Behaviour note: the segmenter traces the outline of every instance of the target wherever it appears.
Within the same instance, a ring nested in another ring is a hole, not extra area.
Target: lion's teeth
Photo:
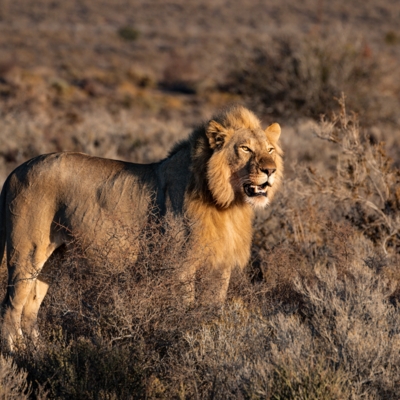
[[[249,184],[244,186],[244,190],[247,195],[251,197],[252,196],[266,196],[267,194],[267,186],[266,184],[260,185]]]
[[[266,189],[264,187],[260,186],[254,186],[255,192],[258,193],[265,193],[266,191]]]

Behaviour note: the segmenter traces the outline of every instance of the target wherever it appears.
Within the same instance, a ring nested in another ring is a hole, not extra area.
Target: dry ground
[[[56,276],[40,315],[42,347],[13,357],[16,364],[6,355],[0,359],[0,397],[25,398],[30,390],[37,398],[106,399],[154,398],[397,399],[400,382],[399,282],[400,276],[400,82],[398,75],[400,60],[400,3],[396,1],[253,0],[183,1],[74,0],[69,2],[0,0],[0,182],[24,160],[45,152],[72,150],[138,162],[152,162],[165,156],[172,144],[223,106],[237,102],[255,109],[265,124],[277,121],[283,126],[282,145],[285,151],[285,186],[273,205],[255,220],[253,255],[248,269],[233,280],[226,306],[218,310],[205,307],[182,308],[173,297],[169,274],[184,261],[180,245],[163,238],[153,226],[148,228],[158,249],[143,247],[140,263],[134,267],[105,260],[103,270],[95,272],[78,250],[54,261],[64,272]]]

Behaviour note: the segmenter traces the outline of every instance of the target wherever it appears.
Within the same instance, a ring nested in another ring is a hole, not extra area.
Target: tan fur
[[[200,267],[206,267],[213,279],[212,301],[220,302],[225,298],[232,269],[236,266],[242,268],[249,262],[252,234],[253,209],[268,205],[282,180],[282,152],[278,144],[280,128],[276,123],[263,131],[255,114],[242,107],[233,107],[220,114],[194,131],[186,141],[177,144],[166,159],[154,164],[143,165],[92,157],[79,153],[58,153],[36,157],[20,166],[6,179],[0,199],[0,261],[6,244],[9,279],[7,295],[3,303],[3,321],[2,334],[9,348],[13,348],[23,331],[34,338],[38,335],[36,324],[37,313],[49,285],[42,277],[42,268],[48,266],[46,262],[55,249],[64,244],[68,246],[73,234],[83,238],[87,250],[94,249],[107,239],[111,229],[115,229],[115,221],[120,220],[137,231],[148,221],[148,215],[170,216],[186,221],[189,234],[189,247],[193,262],[181,273],[179,279],[189,280],[188,291],[184,294],[187,300],[194,299],[193,276]]]

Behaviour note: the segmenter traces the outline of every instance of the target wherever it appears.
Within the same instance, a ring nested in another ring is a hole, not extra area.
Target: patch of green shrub
[[[138,39],[140,35],[139,31],[136,29],[130,26],[124,26],[118,29],[118,36],[127,41],[134,41]]]
[[[393,31],[389,31],[385,34],[385,38],[384,39],[386,44],[390,45],[394,45],[400,42],[400,37],[396,34],[397,33]]]

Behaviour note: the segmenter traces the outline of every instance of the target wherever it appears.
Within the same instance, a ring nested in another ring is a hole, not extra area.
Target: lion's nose
[[[274,168],[269,168],[265,169],[261,169],[263,170],[261,171],[269,176],[271,176],[274,172],[275,174],[276,169]]]

